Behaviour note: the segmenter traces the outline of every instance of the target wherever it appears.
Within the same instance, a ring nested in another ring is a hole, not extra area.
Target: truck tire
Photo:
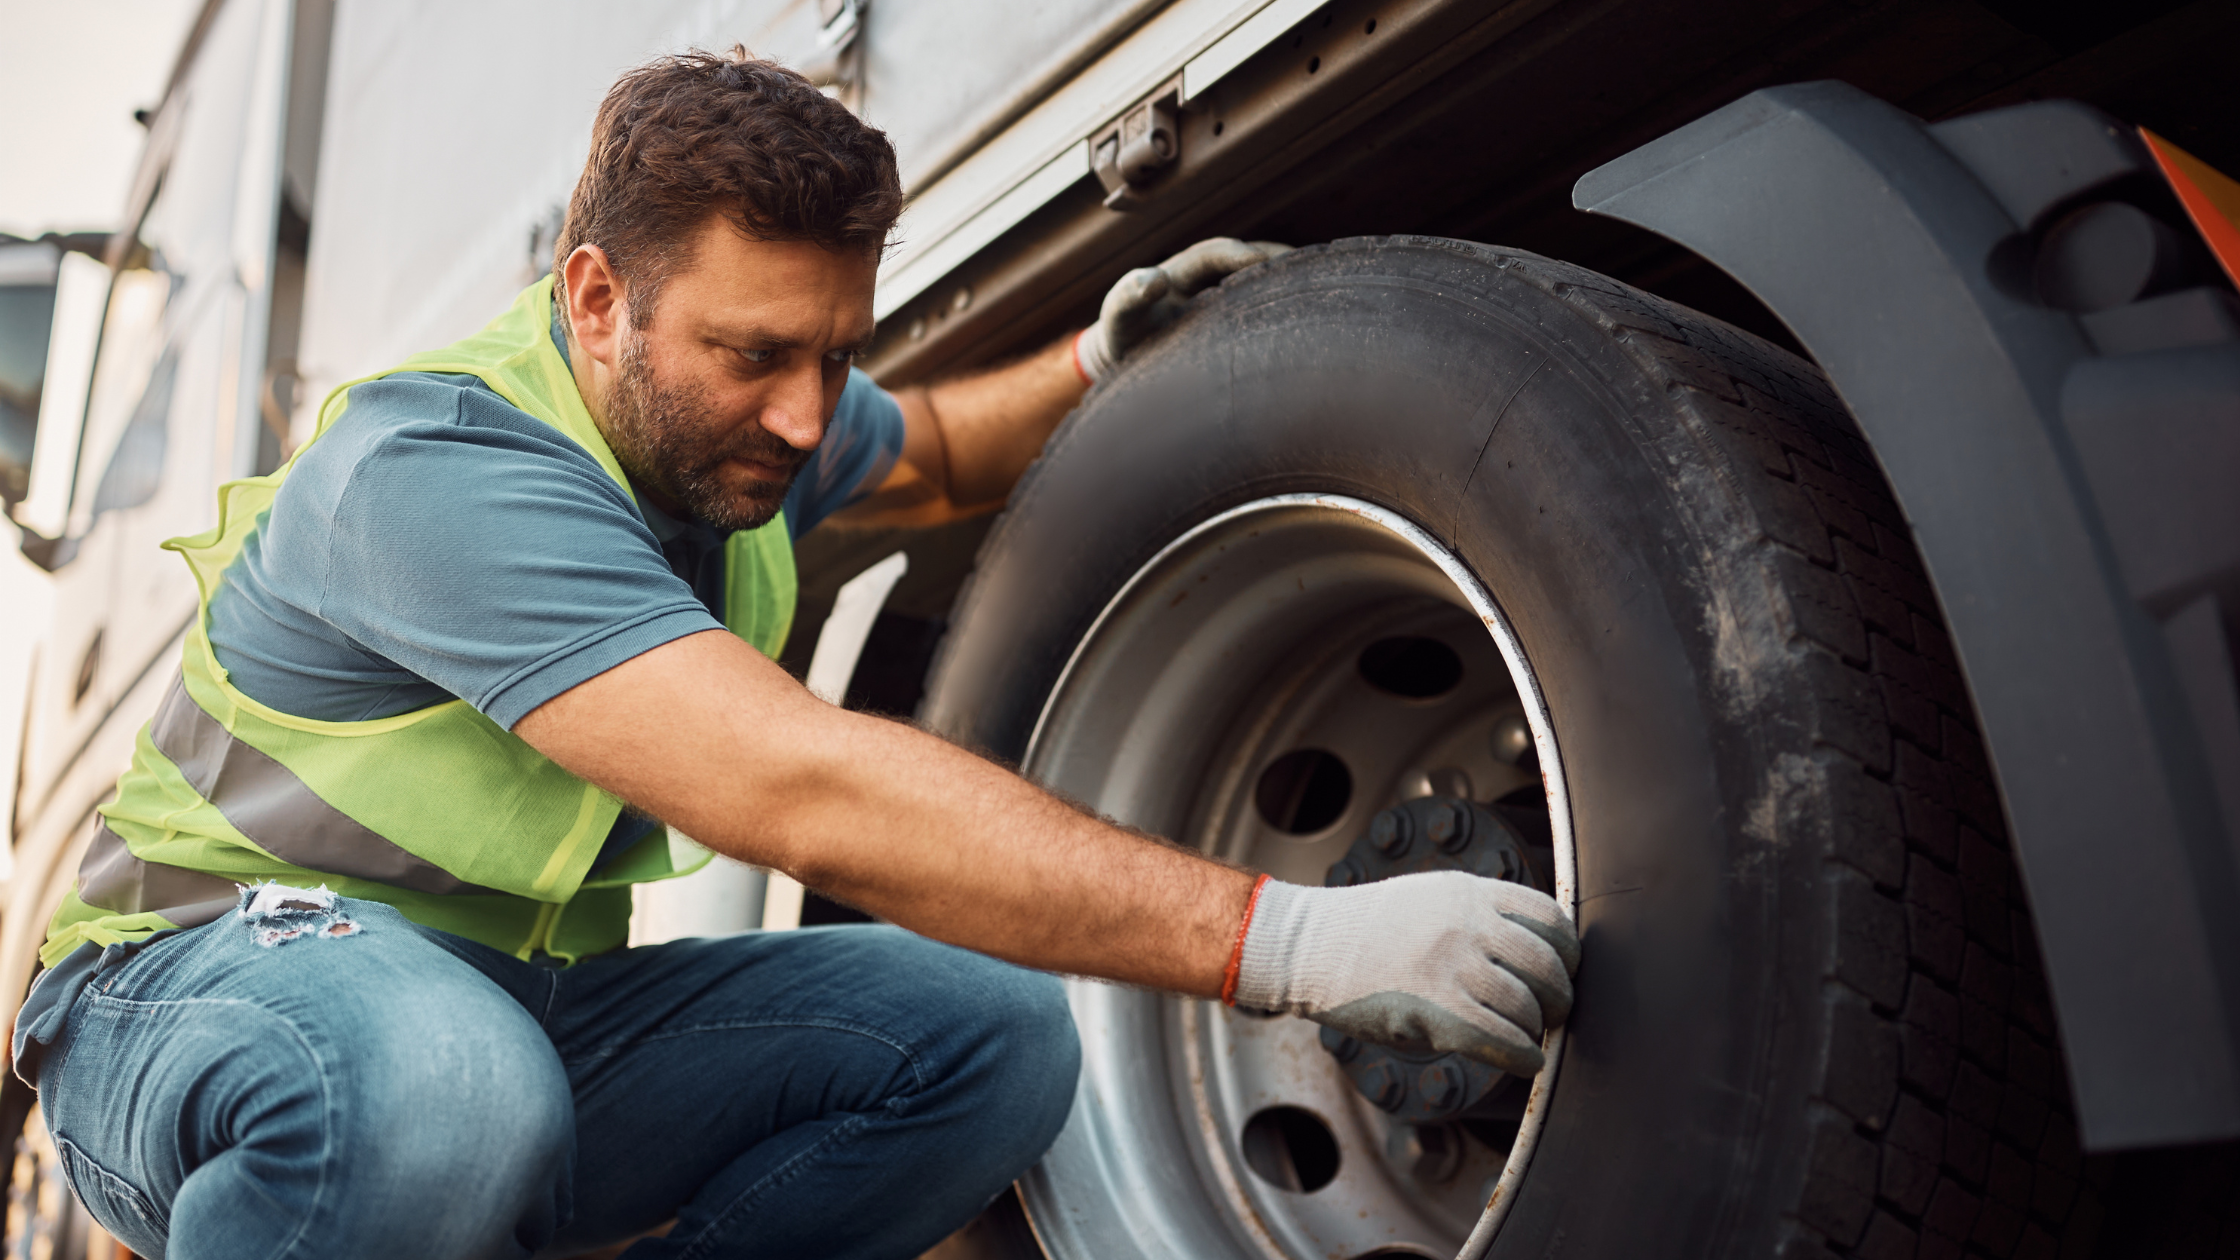
[[[1387,236],[1303,249],[1234,277],[1086,399],[1031,471],[983,548],[931,673],[922,721],[1126,822],[1302,882],[1321,882],[1379,812],[1409,797],[1471,797],[1532,831],[1540,880],[1575,908],[1586,945],[1575,1014],[1531,1089],[1490,1090],[1457,1122],[1419,1122],[1442,1085],[1411,1061],[1371,1086],[1317,1043],[1314,1027],[1077,981],[1085,1080],[1066,1135],[1020,1187],[1041,1245],[1053,1256],[2013,1256],[2087,1253],[2100,1213],[2080,1160],[2059,1042],[1987,759],[1931,586],[1871,453],[1816,368],[1762,340],[1604,277],[1520,251],[1438,239]]]

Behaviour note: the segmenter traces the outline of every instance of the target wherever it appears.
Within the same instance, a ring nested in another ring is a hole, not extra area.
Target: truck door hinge
[[[1123,113],[1119,119],[1093,133],[1089,143],[1093,168],[1106,192],[1105,205],[1120,212],[1137,208],[1181,154],[1179,77],[1156,90],[1151,96]]]

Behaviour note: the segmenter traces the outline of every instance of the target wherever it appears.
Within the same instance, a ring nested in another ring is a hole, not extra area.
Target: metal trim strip
[[[1186,104],[1210,89],[1214,84],[1324,5],[1328,0],[1272,0],[1189,61],[1182,68],[1181,100]]]
[[[1161,85],[1203,61],[1185,95],[1204,91],[1328,0],[1261,0],[1257,3],[1223,4],[1218,0],[1181,0],[1149,20],[1019,118],[948,169],[941,178],[912,193],[907,242],[897,248],[881,271],[874,316],[883,320],[1090,172],[1086,137]],[[914,220],[928,215],[934,222],[921,229]]]

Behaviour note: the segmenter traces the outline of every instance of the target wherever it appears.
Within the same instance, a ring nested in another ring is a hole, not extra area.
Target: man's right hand
[[[1461,1052],[1518,1075],[1531,1076],[1543,1066],[1542,1031],[1561,1024],[1570,1012],[1580,948],[1576,930],[1552,898],[1530,887],[1455,871],[1407,875],[1361,886],[1321,889],[1270,881],[1261,886],[1249,916],[1238,959],[1233,1001],[1237,1006],[1301,1015],[1367,1042],[1415,1051]]]

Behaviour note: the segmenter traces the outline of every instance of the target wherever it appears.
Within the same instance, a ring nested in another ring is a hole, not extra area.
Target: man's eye
[[[857,356],[858,352],[852,349],[840,349],[827,352],[826,359],[831,362],[844,364],[852,362]]]
[[[740,352],[747,361],[754,363],[760,363],[767,362],[775,352],[769,349],[745,349]]]

